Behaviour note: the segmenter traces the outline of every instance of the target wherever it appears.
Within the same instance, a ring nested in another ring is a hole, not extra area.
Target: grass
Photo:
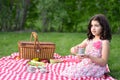
[[[86,38],[86,34],[84,33],[38,33],[39,37],[39,41],[44,42],[54,42],[56,44],[56,48],[55,52],[60,54],[61,55],[68,55],[70,52],[70,48],[75,45],[80,43],[80,42]],[[0,58],[4,56],[6,56],[10,55],[14,52],[18,52],[18,41],[30,41],[30,37],[31,33],[29,32],[0,32]],[[119,41],[120,39],[120,35],[116,34],[113,34],[113,38],[111,42],[110,49],[111,49],[110,51],[109,66],[111,71],[110,75],[119,80],[120,80],[119,76],[120,72],[120,57],[119,59],[120,51],[120,45]]]

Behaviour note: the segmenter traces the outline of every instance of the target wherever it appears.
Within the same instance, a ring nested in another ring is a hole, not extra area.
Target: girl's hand
[[[77,54],[76,56],[80,59],[84,59],[83,55],[81,55]]]
[[[80,59],[89,58],[89,55],[83,54],[85,55],[81,55],[77,54],[77,57]]]
[[[78,47],[72,47],[70,51],[72,55],[73,54],[76,55],[78,51]]]

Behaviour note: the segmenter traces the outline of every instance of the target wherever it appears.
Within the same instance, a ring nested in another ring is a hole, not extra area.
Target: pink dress
[[[104,73],[108,72],[106,68],[106,66],[101,66],[94,63],[88,58],[83,59],[82,61],[75,65],[70,66],[64,69],[63,72],[62,71],[60,75],[72,78],[77,78],[86,76],[91,77],[89,76],[96,77],[101,77],[105,74]],[[88,40],[87,45],[85,50],[85,54],[87,54],[91,55],[95,57],[101,57],[102,42],[102,40],[101,40],[94,42],[92,41],[94,40]]]

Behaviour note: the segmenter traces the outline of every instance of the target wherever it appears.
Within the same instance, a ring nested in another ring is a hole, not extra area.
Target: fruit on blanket
[[[39,61],[39,58],[34,58],[31,60],[38,61]]]
[[[47,59],[42,59],[40,62],[48,63],[50,61]]]
[[[46,69],[46,67],[44,66],[38,66],[38,69]]]
[[[33,60],[32,60],[29,62],[27,63],[33,66],[42,66],[46,64],[44,62],[40,62]]]
[[[20,60],[20,57],[18,56],[14,58],[17,60]]]
[[[54,63],[53,64],[55,63],[59,63],[63,61],[59,59],[50,59],[50,63]]]

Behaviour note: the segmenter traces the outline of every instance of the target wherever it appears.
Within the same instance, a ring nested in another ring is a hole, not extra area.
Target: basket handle
[[[36,46],[36,42],[40,42],[38,40],[38,34],[36,32],[32,32],[31,35],[30,41],[32,41],[32,36],[34,39],[35,44]]]
[[[32,32],[31,35],[30,41],[32,41],[32,36],[34,39],[34,48],[36,49],[33,49],[37,52],[40,52],[40,48],[38,38],[38,36],[36,32]],[[39,47],[39,49],[36,48]],[[38,46],[37,44],[38,42]]]

